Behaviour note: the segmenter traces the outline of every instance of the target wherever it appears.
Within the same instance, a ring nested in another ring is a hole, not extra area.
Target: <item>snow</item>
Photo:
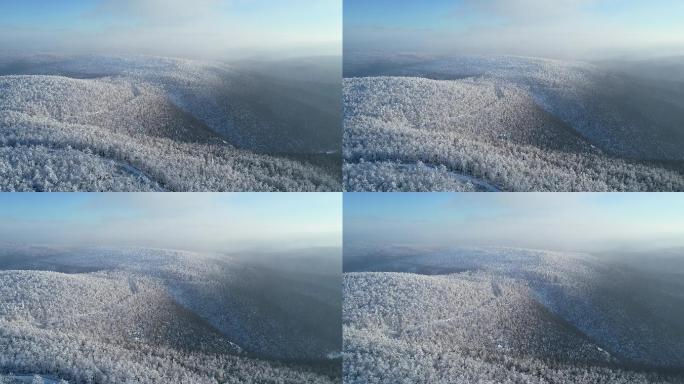
[[[288,131],[282,119],[273,118],[236,94],[224,95],[222,90],[229,90],[237,80],[241,92],[260,79],[242,76],[224,64],[207,62],[141,57],[88,57],[28,58],[27,74],[7,74],[0,77],[0,190],[9,191],[265,191],[328,191],[340,189],[338,177],[317,166],[267,153],[314,152],[319,148],[302,148],[299,133]],[[276,139],[273,130],[280,133]]]
[[[9,379],[12,384],[12,380],[16,383],[35,383],[36,376],[39,376],[42,384],[60,384],[60,379],[53,376],[40,375],[28,374],[14,374],[6,376],[8,381]]]
[[[465,175],[508,191],[684,191],[684,177],[680,172],[655,164],[651,160],[684,161],[681,149],[684,137],[677,128],[676,119],[684,114],[675,103],[660,104],[668,113],[651,113],[646,109],[655,102],[626,82],[590,64],[514,57],[457,57],[453,58],[433,58],[389,66],[385,76],[344,78],[344,131],[345,191],[370,191],[479,190],[464,185],[459,178]],[[444,166],[446,171],[428,177],[420,169],[421,163],[436,167]],[[415,181],[399,169],[407,166],[417,166]],[[642,104],[632,105],[642,99]]]
[[[44,372],[75,382],[82,382],[96,373],[96,382],[111,383],[133,381],[154,383],[191,381],[196,383],[231,382],[296,382],[331,383],[339,380],[319,373],[305,363],[298,365],[277,362],[272,359],[293,359],[312,361],[328,361],[333,347],[317,337],[316,331],[287,321],[286,315],[266,311],[255,304],[254,297],[259,295],[258,271],[224,255],[157,249],[127,248],[69,248],[2,246],[0,250],[0,262],[7,263],[0,272],[0,362],[0,372]],[[282,289],[294,301],[307,301],[294,295],[295,290]],[[20,257],[4,261],[6,254]]]
[[[675,383],[682,379],[676,375],[668,379],[643,370],[676,367],[680,364],[684,350],[675,335],[682,329],[656,313],[677,304],[678,299],[657,293],[655,297],[630,291],[641,275],[623,266],[610,264],[590,254],[494,247],[463,247],[433,250],[428,249],[400,252],[366,249],[367,261],[361,272],[344,273],[344,294],[345,382],[375,382],[386,383],[424,379],[433,382],[499,382],[501,377],[515,377],[521,383],[554,382],[608,382],[612,380],[643,383]],[[629,370],[633,363],[642,366],[640,371]],[[652,281],[652,285],[670,284],[665,281]],[[360,257],[365,251],[356,249]]]

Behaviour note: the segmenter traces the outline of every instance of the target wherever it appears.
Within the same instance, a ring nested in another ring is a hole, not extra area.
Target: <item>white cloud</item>
[[[95,17],[110,16],[124,17],[142,20],[147,24],[152,23],[182,23],[191,22],[195,20],[211,18],[222,11],[222,7],[227,4],[221,0],[195,0],[191,1],[185,0],[103,0],[90,14]]]
[[[380,26],[354,25],[351,21],[345,32],[345,48],[362,50],[369,49],[402,51],[471,54],[507,54],[548,57],[583,59],[603,58],[624,55],[684,55],[684,24],[662,26],[659,22],[664,17],[674,19],[673,15],[684,14],[684,6],[670,1],[656,4],[657,9],[642,18],[639,12],[643,7],[633,9],[626,5],[618,7],[620,0],[466,0],[459,7],[444,10],[445,20],[426,20],[435,24],[428,29],[377,28]],[[623,13],[613,14],[604,9],[601,13],[596,9],[612,5]]]
[[[238,194],[212,193],[178,193],[166,194],[144,193],[108,193],[89,196],[73,208],[76,218],[62,211],[67,207],[61,207],[62,214],[36,218],[0,216],[0,242],[15,241],[36,244],[131,246],[155,247],[192,250],[232,251],[260,247],[302,248],[320,246],[341,246],[341,199],[331,194],[315,194],[311,196],[304,194],[259,194],[250,196]],[[84,217],[85,212],[92,213],[92,217]]]
[[[89,9],[81,9],[78,15],[82,21],[58,28],[47,25],[21,26],[0,25],[0,48],[45,51],[61,53],[127,53],[198,58],[233,59],[254,56],[286,57],[329,54],[341,54],[341,0],[290,0],[287,5],[270,0],[103,0]]]
[[[510,21],[521,22],[537,21],[541,20],[551,22],[555,21],[552,19],[575,17],[580,14],[583,7],[606,0],[556,0],[552,1],[546,0],[466,0],[461,7],[456,10],[455,16],[459,16],[465,13],[484,13],[488,15],[495,15]]]
[[[419,221],[414,218],[352,217],[345,221],[345,237],[352,242],[357,242],[383,245],[400,244],[411,244],[436,246],[489,245],[576,251],[600,251],[623,247],[663,248],[684,246],[684,219],[681,215],[684,199],[678,199],[675,195],[652,198],[579,193],[493,194],[466,194],[454,194],[453,200],[436,211],[423,212]],[[669,206],[668,212],[662,210]]]

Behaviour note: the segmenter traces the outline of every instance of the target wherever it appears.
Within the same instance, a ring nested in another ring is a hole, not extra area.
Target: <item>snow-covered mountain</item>
[[[393,256],[374,250],[367,252],[367,263],[354,269],[347,268],[344,279],[344,296],[345,382],[396,382],[403,378],[426,378],[431,382],[457,383],[478,382],[550,383],[556,382],[585,383],[643,382],[676,383],[684,379],[684,329],[679,320],[684,299],[679,293],[684,287],[680,280],[612,264],[592,255],[505,248],[459,248]]]
[[[267,277],[254,265],[224,256],[165,250],[92,248],[86,249],[23,247],[2,247],[0,258],[0,344],[0,373],[39,374],[62,378],[75,382],[119,383],[134,380],[141,382],[290,382],[337,382],[334,366],[340,362],[329,360],[329,356],[340,354],[339,321],[327,323],[320,321],[339,316],[339,311],[320,304],[332,301],[315,277],[288,273],[274,274],[288,280],[284,285],[266,271]],[[268,279],[271,288],[264,286],[264,279]]]
[[[338,172],[331,172],[332,153],[339,149],[339,104],[329,100],[330,86],[322,81],[301,82],[249,71],[241,66],[220,63],[148,57],[79,56],[75,57],[48,56],[5,57],[0,62],[0,190],[137,190],[214,191],[339,190]]]
[[[344,98],[344,165],[345,189],[352,191],[372,190],[523,191],[657,191],[684,190],[684,154],[681,150],[684,140],[681,124],[684,119],[684,92],[678,84],[642,78],[590,64],[518,57],[471,57],[437,58],[400,57],[387,59],[354,56],[345,63]]]

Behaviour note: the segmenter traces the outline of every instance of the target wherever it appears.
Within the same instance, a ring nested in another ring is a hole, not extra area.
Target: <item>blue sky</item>
[[[401,0],[345,0],[344,16],[345,50],[385,50],[411,52],[439,52],[521,54],[541,56],[570,56],[579,57],[638,53],[642,55],[679,54],[684,53],[684,2],[677,0],[642,1],[638,0],[427,0],[420,1]]]
[[[192,0],[70,0],[66,1],[44,0],[2,0],[0,4],[0,49],[18,49],[51,51],[160,54],[182,56],[245,56],[275,52],[281,55],[341,54],[342,0]]]
[[[344,8],[345,26],[350,27],[367,25],[380,27],[416,29],[427,28],[458,28],[464,23],[471,25],[478,23],[484,23],[491,22],[492,16],[472,14],[473,18],[464,18],[453,24],[453,14],[460,7],[464,5],[464,1],[452,0],[430,0],[426,1],[400,0],[395,1],[385,0],[366,1],[362,0],[345,0]]]
[[[379,245],[402,244],[441,245],[489,245],[568,250],[574,251],[601,250],[624,247],[684,247],[684,196],[680,194],[649,194],[573,193],[531,194],[432,193],[374,194],[357,193],[344,195],[344,229],[345,245],[354,243]]]
[[[9,193],[0,195],[0,241],[25,244],[139,246],[199,250],[233,250],[269,247],[282,248],[304,248],[312,246],[341,246],[342,200],[341,194],[309,193],[271,194],[247,193],[223,194],[201,193],[153,194],[139,193],[60,193],[38,194]]]

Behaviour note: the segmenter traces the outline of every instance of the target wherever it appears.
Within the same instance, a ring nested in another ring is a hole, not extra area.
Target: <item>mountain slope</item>
[[[391,382],[401,377],[427,377],[436,382],[501,382],[504,377],[515,383],[545,382],[678,382],[684,378],[682,328],[668,309],[682,304],[681,297],[663,294],[663,288],[673,289],[680,282],[666,279],[634,281],[642,275],[629,269],[618,269],[588,255],[499,248],[461,248],[413,255],[381,256],[374,250],[367,264],[356,270],[383,272],[345,272],[344,330],[345,344],[345,378],[353,382]]]
[[[250,382],[325,383],[338,381],[335,367],[339,362],[328,357],[339,352],[339,338],[326,337],[326,328],[334,328],[335,324],[318,323],[314,328],[306,321],[323,298],[310,299],[295,288],[280,287],[278,300],[289,300],[290,313],[282,313],[258,303],[259,270],[251,265],[222,257],[177,251],[142,249],[84,249],[27,247],[21,248],[11,246],[2,248],[0,280],[0,343],[7,352],[0,359],[0,372],[50,375],[78,382],[87,382],[88,377],[97,377],[96,382],[113,383],[137,380],[144,382]],[[322,320],[330,309],[320,308]],[[304,285],[307,280],[303,278],[296,283]]]
[[[318,133],[296,131],[294,121],[261,110],[264,106],[240,93],[254,85],[257,94],[263,90],[263,79],[257,75],[242,76],[224,64],[142,57],[88,57],[71,58],[27,58],[28,63],[9,61],[0,69],[0,141],[2,153],[3,190],[93,190],[254,191],[306,191],[339,189],[338,177],[327,168],[312,164],[306,157],[327,153],[332,148],[330,143],[315,142],[315,137],[338,131],[322,117],[309,127]],[[314,116],[318,107],[311,107],[310,115]],[[32,165],[27,168],[21,167],[24,162]],[[226,96],[225,92],[237,93]]]
[[[419,61],[405,59],[392,63],[351,63],[349,73],[358,76],[370,74],[374,77],[353,77],[344,79],[344,126],[345,189],[350,190],[483,190],[475,183],[462,182],[464,177],[495,186],[499,190],[522,191],[595,191],[683,190],[681,146],[684,142],[684,134],[679,125],[684,117],[684,107],[678,102],[684,94],[666,83],[639,81],[588,64],[513,57],[488,58],[480,57],[432,58]],[[418,174],[415,181],[405,171],[408,167]]]

